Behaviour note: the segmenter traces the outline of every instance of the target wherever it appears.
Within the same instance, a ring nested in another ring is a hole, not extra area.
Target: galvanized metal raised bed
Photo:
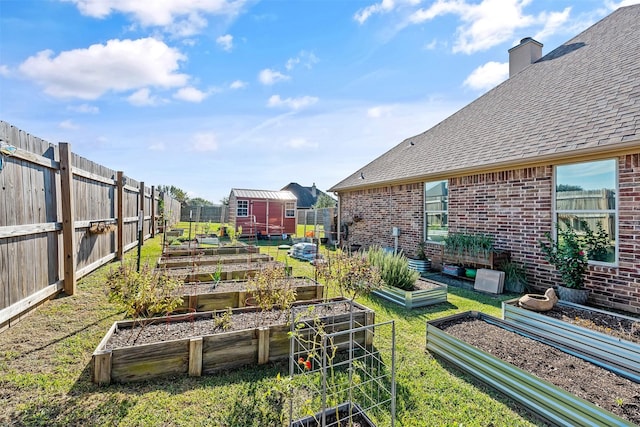
[[[188,289],[194,286],[197,290],[198,284],[186,285],[181,288],[182,293],[183,303],[177,310],[209,311],[220,310],[227,308],[238,308],[246,306],[246,300],[250,295],[246,281],[228,281],[219,283],[223,285],[235,284],[236,290],[230,290],[218,291],[214,290],[206,292],[192,292]],[[318,300],[323,298],[324,285],[320,284],[315,280],[305,277],[291,277],[286,279],[294,282],[293,287],[296,292],[296,301]]]
[[[432,289],[421,289],[413,291],[407,291],[395,287],[385,286],[379,289],[372,291],[373,294],[402,306],[408,309],[427,306],[440,303],[447,301],[447,294],[448,288],[446,284],[424,279],[417,279]]]
[[[525,332],[543,336],[541,341],[595,364],[603,367],[636,382],[640,382],[640,344],[635,343],[567,322],[536,312],[519,307],[517,299],[502,302],[502,316],[504,320],[517,324]],[[637,319],[610,312],[563,301],[558,301],[558,305],[597,312],[622,319],[638,321]]]
[[[179,375],[200,376],[247,365],[264,364],[270,361],[284,360],[288,358],[290,347],[289,338],[290,326],[284,323],[200,336],[186,336],[182,339],[156,342],[146,344],[111,348],[107,345],[113,333],[126,331],[140,324],[131,320],[115,322],[92,354],[93,382],[101,384],[108,384],[112,382],[128,382],[149,379],[167,375]],[[327,330],[332,332],[375,323],[375,312],[365,306],[354,302],[353,318],[349,313],[323,317],[319,319],[327,324]],[[194,322],[200,319],[211,319],[222,312],[196,312],[188,315],[167,316],[149,319],[160,324],[168,324],[174,322]],[[371,345],[373,336],[362,332],[353,338],[362,345]],[[351,302],[343,298],[336,298],[324,303],[318,301],[313,305]],[[255,308],[239,308],[232,310],[233,314],[248,311],[259,311]],[[338,348],[344,348],[345,343],[337,342]],[[310,303],[304,302],[296,304],[306,305]]]
[[[437,327],[451,320],[468,317],[479,319],[515,332],[521,333],[516,325],[479,312],[466,312],[456,315],[450,316],[427,322],[427,330],[426,334],[427,350],[439,356],[504,394],[544,419],[557,425],[594,426],[632,426],[635,425],[562,389],[452,336]]]

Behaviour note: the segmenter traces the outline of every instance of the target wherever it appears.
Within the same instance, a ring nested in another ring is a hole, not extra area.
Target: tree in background
[[[212,206],[215,205],[211,202],[202,198],[198,197],[197,198],[189,199],[186,203],[190,206]]]
[[[158,191],[168,193],[171,197],[180,202],[182,206],[187,205],[188,200],[187,192],[179,188],[172,185],[171,186],[163,185],[158,185]]]
[[[319,196],[316,203],[312,206],[315,209],[317,209],[335,207],[337,203],[335,199],[326,194],[323,193],[319,195]]]

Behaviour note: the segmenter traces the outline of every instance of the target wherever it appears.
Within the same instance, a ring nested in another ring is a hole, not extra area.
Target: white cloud
[[[303,138],[293,138],[286,143],[286,146],[293,149],[297,149],[316,148],[317,148],[319,144],[310,142]]]
[[[119,0],[63,0],[76,4],[80,12],[84,15],[102,19],[113,13],[121,13],[129,16],[137,23],[143,27],[159,27],[175,35],[184,36],[192,35],[202,31],[207,25],[206,15],[218,15],[230,17],[236,16],[244,5],[245,0],[183,0],[161,1]]]
[[[63,129],[70,130],[74,130],[79,129],[79,126],[75,124],[72,120],[66,120],[62,122],[58,124],[58,126]]]
[[[311,52],[301,51],[297,56],[289,59],[288,60],[285,65],[285,68],[289,71],[296,67],[296,66],[301,65],[306,68],[309,69],[313,67],[313,65],[319,62],[319,59],[315,55],[315,54]]]
[[[289,98],[283,99],[278,95],[274,95],[269,98],[267,105],[269,107],[286,107],[290,108],[294,110],[298,110],[302,108],[307,107],[316,103],[317,103],[318,99],[317,97],[305,96],[297,98]]]
[[[396,6],[396,1],[392,0],[382,0],[381,2],[366,7],[357,11],[354,16],[355,20],[362,24],[374,14],[380,14],[387,13],[393,10]]]
[[[132,94],[128,98],[127,96],[127,101],[131,104],[135,106],[154,106],[158,105],[162,102],[157,96],[152,96],[150,90],[147,88],[143,88],[138,90]]]
[[[162,141],[158,143],[153,144],[149,146],[148,145],[148,149],[152,151],[165,151],[165,145]]]
[[[190,102],[198,103],[204,100],[208,95],[208,94],[197,89],[193,87],[189,86],[189,87],[180,88],[174,95],[173,97],[177,99],[185,101]]]
[[[206,152],[215,151],[218,149],[218,145],[216,135],[213,133],[199,133],[195,134],[193,138],[194,140],[191,146],[191,150],[199,152]]]
[[[216,39],[216,43],[224,50],[227,51],[231,51],[233,48],[233,36],[229,34],[225,34],[227,35],[220,36]]]
[[[107,91],[122,92],[151,86],[165,88],[178,87],[186,84],[189,76],[177,72],[180,62],[187,58],[177,50],[154,38],[145,38],[136,40],[109,40],[106,45],[95,44],[86,49],[79,49],[63,52],[54,57],[53,50],[44,50],[29,58],[18,67],[21,73],[42,85],[46,93],[52,96],[62,98],[77,98],[90,100],[97,99]]]
[[[553,12],[546,14],[547,13],[540,14],[547,17],[543,19],[545,23],[543,28],[532,37],[537,41],[544,40],[552,35],[557,33],[568,21],[570,16],[571,11],[571,7],[567,7],[561,12]]]
[[[265,85],[272,85],[280,81],[284,81],[290,79],[290,77],[279,72],[275,70],[269,69],[265,69],[260,72],[258,78],[261,83]]]
[[[4,65],[0,65],[0,76],[7,77],[10,75],[10,71],[8,67],[9,66]]]
[[[423,45],[423,49],[426,50],[433,50],[437,47],[437,43],[438,43],[436,39],[433,39],[432,41]]]
[[[82,105],[71,106],[67,107],[68,110],[80,113],[89,114],[96,114],[100,111],[98,107],[87,104],[80,104]]]
[[[229,88],[232,89],[236,90],[237,89],[241,89],[247,86],[247,83],[240,80],[236,80],[229,85]]]
[[[485,91],[494,87],[508,78],[509,72],[509,66],[508,62],[502,63],[491,61],[475,69],[465,80],[463,84],[468,87],[474,90],[480,90]]]
[[[385,116],[386,116],[392,111],[392,107],[388,106],[377,106],[375,107],[369,108],[367,111],[367,116],[371,118],[379,118]]]

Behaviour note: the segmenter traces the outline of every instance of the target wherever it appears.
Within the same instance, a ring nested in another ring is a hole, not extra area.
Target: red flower
[[[311,370],[311,362],[310,360],[306,360],[305,363],[305,369],[310,370]]]
[[[584,256],[585,255],[584,251],[579,251],[578,255],[580,256]]]

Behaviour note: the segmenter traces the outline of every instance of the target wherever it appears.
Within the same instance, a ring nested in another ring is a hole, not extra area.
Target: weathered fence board
[[[177,213],[166,217],[170,225],[176,223],[179,215],[179,203],[166,194],[157,195],[152,188],[143,186],[141,199],[140,183],[116,171],[72,153],[70,144],[55,145],[20,130],[0,120],[0,143],[13,151],[12,155],[2,155],[2,167],[0,171],[0,331],[15,323],[26,312],[57,293],[64,287],[65,293],[75,293],[75,280],[136,246],[138,240],[137,223],[141,208],[145,219],[143,235],[147,238],[154,234],[155,217],[161,204],[175,208]],[[92,225],[100,221],[106,223],[122,223],[122,232],[91,230]],[[118,199],[118,176],[125,180],[123,200]],[[118,209],[118,202],[122,202],[122,213]]]

